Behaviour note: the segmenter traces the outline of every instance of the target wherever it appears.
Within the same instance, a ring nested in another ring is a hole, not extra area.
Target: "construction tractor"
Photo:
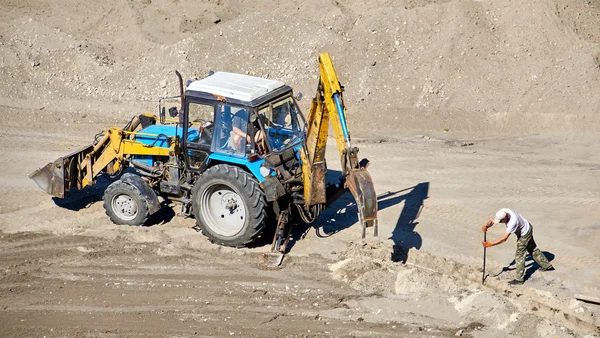
[[[181,75],[177,72],[180,95],[173,97],[180,106],[167,109],[159,99],[159,115],[143,114],[135,117],[123,128],[111,128],[97,135],[94,142],[35,171],[29,175],[41,189],[58,198],[65,198],[71,189],[82,189],[96,183],[100,174],[115,180],[105,189],[103,200],[106,213],[115,224],[142,225],[161,208],[160,198],[181,204],[181,215],[195,217],[197,229],[215,243],[236,247],[245,246],[253,242],[270,227],[274,227],[272,251],[280,254],[279,264],[288,243],[292,225],[302,221],[309,224],[315,221],[324,209],[349,190],[356,200],[363,239],[367,227],[373,227],[377,236],[377,199],[366,159],[358,161],[358,148],[352,147],[346,119],[342,90],[329,55],[325,53],[319,56],[320,78],[306,121],[297,104],[301,94],[295,97],[292,88],[279,81],[225,72],[210,73],[208,77],[184,84]],[[338,183],[326,184],[327,167],[325,156],[330,121],[333,127],[341,162],[341,176]]]

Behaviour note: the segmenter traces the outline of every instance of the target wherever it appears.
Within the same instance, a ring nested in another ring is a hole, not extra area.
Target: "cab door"
[[[187,101],[186,103],[183,129],[183,152],[185,155],[185,161],[187,169],[191,171],[203,171],[208,161],[208,157],[211,152],[211,146],[213,141],[214,121],[214,117],[216,105],[211,103],[206,103],[194,101]]]

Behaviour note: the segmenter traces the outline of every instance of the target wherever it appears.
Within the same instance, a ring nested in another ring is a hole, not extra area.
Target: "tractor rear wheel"
[[[199,177],[193,192],[193,210],[196,221],[202,232],[206,236],[213,242],[223,245],[236,247],[245,246],[256,240],[266,226],[267,219],[266,202],[265,196],[258,183],[254,177],[245,171],[237,167],[224,164],[220,164],[209,168]]]
[[[114,224],[139,225],[143,225],[148,219],[150,215],[146,199],[142,195],[139,190],[131,185],[120,180],[117,180],[108,186],[103,196],[105,212]]]

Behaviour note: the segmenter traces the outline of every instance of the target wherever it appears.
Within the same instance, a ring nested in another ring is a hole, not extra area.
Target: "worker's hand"
[[[482,225],[482,232],[487,232],[488,227],[486,226],[488,225],[484,225],[483,227]]]
[[[487,241],[482,241],[482,244],[484,248],[487,248],[492,246],[491,242]]]

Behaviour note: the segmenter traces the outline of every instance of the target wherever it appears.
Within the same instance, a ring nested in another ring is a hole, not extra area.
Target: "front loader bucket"
[[[36,184],[40,189],[53,196],[63,198],[65,193],[64,184],[64,175],[62,157],[54,162],[50,163],[43,167],[36,170],[32,173],[28,175]]]
[[[93,146],[89,145],[69,155],[59,158],[43,167],[36,170],[28,175],[36,184],[42,190],[55,197],[62,198],[66,197],[70,188],[81,188],[81,182],[79,169],[83,158],[87,154],[93,150]]]
[[[374,236],[378,236],[377,219],[377,197],[372,179],[369,173],[366,169],[360,168],[362,169],[354,169],[350,171],[346,178],[346,185],[354,197],[356,202],[360,221],[362,225],[362,238],[366,238],[366,227],[374,227]]]

